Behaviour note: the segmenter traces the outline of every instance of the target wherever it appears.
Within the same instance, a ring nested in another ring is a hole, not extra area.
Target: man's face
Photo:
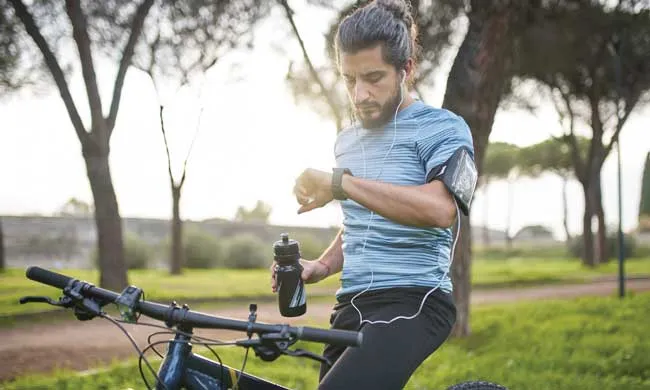
[[[345,81],[347,91],[356,113],[364,128],[379,128],[392,119],[400,102],[400,76],[392,65],[385,62],[383,58],[381,45],[376,45],[375,47],[361,50],[353,54],[342,52],[340,55],[341,73]]]

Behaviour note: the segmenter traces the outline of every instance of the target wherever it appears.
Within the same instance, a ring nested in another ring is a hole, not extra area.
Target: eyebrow
[[[388,73],[384,70],[371,70],[371,71],[364,73],[359,76],[364,77],[370,77],[376,75],[382,75],[386,73]],[[343,77],[348,78],[354,77],[352,76],[344,73],[343,76]]]

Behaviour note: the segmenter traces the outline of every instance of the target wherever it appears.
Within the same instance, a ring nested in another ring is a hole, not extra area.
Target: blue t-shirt
[[[449,266],[452,241],[452,228],[427,228],[408,226],[387,219],[352,200],[341,201],[343,213],[343,250],[344,262],[341,277],[341,287],[337,292],[337,296],[362,291],[370,286],[369,290],[394,287],[413,286],[436,287],[451,292],[452,286],[450,275],[446,274]],[[356,125],[342,130],[337,137],[334,149],[337,167],[349,168],[354,176],[404,186],[418,186],[426,183],[427,173],[447,161],[458,148],[465,147],[470,151],[470,157],[475,158],[471,132],[463,119],[447,110],[434,108],[417,100],[397,113],[396,123],[393,119],[382,128],[369,130]]]

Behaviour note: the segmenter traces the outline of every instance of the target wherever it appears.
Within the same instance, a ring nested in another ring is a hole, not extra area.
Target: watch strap
[[[351,171],[347,168],[333,168],[331,188],[334,199],[340,200],[344,200],[348,199],[347,195],[343,189],[342,184],[342,178],[344,174],[352,175]]]

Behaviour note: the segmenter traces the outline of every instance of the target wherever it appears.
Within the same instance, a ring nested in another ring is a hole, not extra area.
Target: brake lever
[[[65,307],[66,303],[60,301],[55,301],[52,299],[48,297],[42,296],[24,296],[26,297],[21,297],[19,301],[21,303],[19,304],[34,303],[46,303],[54,306]]]
[[[331,361],[323,356],[317,354],[307,350],[299,349],[294,350],[287,350],[283,351],[283,354],[296,357],[304,357],[312,359],[326,364],[330,367],[332,365]]]

